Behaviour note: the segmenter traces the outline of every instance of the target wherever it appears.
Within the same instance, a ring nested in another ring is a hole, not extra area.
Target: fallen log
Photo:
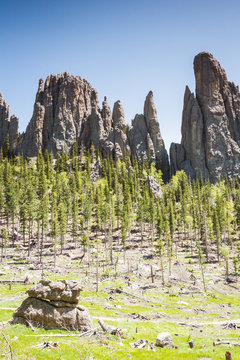
[[[128,292],[123,290],[119,288],[116,288],[114,291],[117,293],[121,294],[122,293],[126,295],[131,296],[131,297],[139,299],[146,302],[150,302],[150,301],[146,299],[141,297]]]
[[[240,343],[235,343],[230,341],[222,340],[218,340],[213,342],[213,346],[224,345],[240,346]]]
[[[116,328],[116,327],[106,324],[104,321],[100,319],[98,322],[104,332],[108,332],[113,335],[123,336],[123,332],[124,330]]]
[[[26,284],[26,281],[24,280],[0,280],[0,284]],[[27,283],[30,284],[30,282]]]
[[[102,319],[98,319],[100,320],[98,322],[104,332],[110,332],[110,333],[114,330],[116,330],[116,327],[111,326],[106,324],[105,323]]]
[[[26,337],[79,337],[88,336],[93,334],[96,333],[97,328],[93,329],[92,329],[80,334],[31,334],[23,335]]]
[[[31,347],[38,348],[43,348],[41,349],[49,348],[51,349],[59,346],[59,343],[58,343],[51,341],[45,341],[41,344],[38,344]]]

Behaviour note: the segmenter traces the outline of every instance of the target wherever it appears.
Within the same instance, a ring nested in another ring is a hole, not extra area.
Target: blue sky
[[[219,0],[184,0],[180,1],[144,0],[115,1],[105,0],[98,1],[66,0],[48,0],[34,1],[0,0],[0,88],[11,109],[20,119],[20,130],[24,131],[31,117],[39,78],[66,71],[85,78],[98,90],[100,104],[105,94],[111,107],[116,100],[121,100],[125,110],[126,122],[130,123],[136,113],[142,113],[145,98],[149,90],[153,90],[161,131],[168,150],[171,142],[179,142],[181,138],[181,116],[184,92],[186,84],[194,92],[193,57],[201,51],[209,51],[217,58],[225,69],[230,80],[240,85],[240,49],[239,42],[240,36],[239,23],[240,4],[238,0],[223,1]]]

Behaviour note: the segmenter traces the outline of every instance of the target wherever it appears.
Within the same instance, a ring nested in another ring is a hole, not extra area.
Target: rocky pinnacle
[[[156,162],[158,168],[162,169],[165,180],[169,178],[169,166],[167,153],[161,135],[156,110],[153,99],[153,92],[148,93],[144,106],[144,114],[136,116],[131,125],[125,123],[124,109],[120,101],[116,101],[112,112],[105,97],[100,109],[97,91],[85,80],[77,76],[71,76],[68,72],[55,76],[51,75],[44,81],[40,79],[33,109],[33,114],[25,133],[18,138],[17,152],[29,157],[34,157],[40,152],[47,150],[55,155],[59,152],[64,151],[69,152],[76,141],[80,150],[86,149],[93,145],[97,149],[101,151],[104,157],[111,155],[116,159],[123,159],[124,155],[135,156],[140,162],[144,159],[150,159]],[[8,130],[11,140],[14,118],[9,126],[8,108],[5,104],[5,114],[0,119],[8,119],[7,126],[3,120],[0,123],[8,129],[1,132],[5,135]],[[4,103],[0,95],[0,104]]]
[[[238,86],[228,81],[225,71],[211,53],[203,52],[194,57],[194,70],[196,82],[196,96],[186,87],[182,117],[182,139],[181,144],[172,144],[170,149],[171,167],[171,173],[173,174],[178,170],[184,169],[191,177],[199,177],[201,172],[204,178],[208,178],[212,181],[216,181],[219,177],[223,177],[226,175],[230,177],[239,176],[240,172],[240,98]]]

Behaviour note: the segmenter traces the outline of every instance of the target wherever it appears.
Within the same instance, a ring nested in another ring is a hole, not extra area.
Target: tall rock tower
[[[171,144],[170,152],[171,166],[171,173],[173,174],[178,170],[184,169],[191,177],[198,177],[201,173],[204,178],[210,178],[214,183],[219,177],[230,176],[228,177],[240,176],[240,96],[238,87],[233,83],[228,81],[225,71],[213,55],[207,52],[202,52],[195,57],[194,62],[194,70],[196,82],[196,96],[193,95],[187,87],[185,92],[182,119],[182,139],[181,144]]]

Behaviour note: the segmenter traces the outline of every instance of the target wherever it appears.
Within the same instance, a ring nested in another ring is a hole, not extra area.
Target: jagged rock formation
[[[61,280],[57,282],[53,282],[49,280],[41,280],[37,285],[27,290],[28,298],[24,300],[18,309],[14,312],[12,322],[13,324],[20,323],[28,326],[29,324],[47,329],[61,329],[70,330],[87,331],[91,329],[91,318],[88,311],[85,307],[78,305],[81,287],[76,281],[66,280]]]
[[[170,152],[171,166],[171,173],[173,174],[178,170],[184,169],[191,177],[198,177],[201,172],[204,178],[210,178],[211,181],[216,181],[218,177],[223,177],[226,175],[231,177],[240,175],[240,96],[238,87],[235,84],[228,81],[224,70],[216,59],[210,53],[202,52],[195,57],[194,62],[194,69],[196,81],[196,98],[190,91],[187,86],[185,93],[182,120],[182,139],[181,144],[171,144]]]
[[[164,178],[168,180],[169,174],[169,167],[168,156],[161,135],[155,106],[153,100],[153,94],[150,90],[144,105],[144,115],[136,115],[131,126],[125,124],[124,110],[120,101],[115,102],[112,113],[105,97],[100,110],[97,91],[85,80],[72,76],[68,72],[61,75],[47,77],[45,84],[40,79],[34,107],[33,115],[24,134],[19,142],[17,150],[25,155],[30,157],[35,156],[40,152],[44,152],[46,149],[54,154],[63,150],[70,152],[74,142],[78,143],[79,149],[89,148],[93,144],[95,148],[100,150],[104,156],[111,155],[116,159],[122,159],[124,155],[135,155],[140,162],[144,158],[156,161],[157,167],[163,170]]]
[[[85,80],[63,72],[63,75],[50,76],[46,79],[45,83],[40,79],[32,116],[25,133],[19,136],[18,127],[18,119],[14,116],[10,116],[9,108],[0,92],[0,147],[4,146],[7,136],[9,136],[10,150],[22,153],[26,156],[35,156],[46,149],[54,154],[63,150],[70,151],[74,142],[78,142],[79,150],[90,147],[92,143],[95,148],[100,150],[104,156],[112,155],[116,159],[122,159],[124,155],[135,156],[139,162],[144,158],[156,161],[157,167],[162,169],[165,181],[169,178],[169,167],[168,156],[161,135],[156,110],[153,99],[153,94],[150,90],[145,101],[143,114],[137,114],[130,125],[125,124],[124,111],[120,101],[115,102],[112,113],[105,97],[100,110],[97,91]],[[222,176],[239,176],[240,172],[240,96],[238,87],[227,80],[226,73],[219,63],[210,53],[202,52],[194,58],[194,69],[196,80],[196,97],[187,87],[185,92],[182,119],[182,139],[181,144],[171,144],[170,153],[172,174],[182,169],[192,177],[199,177],[201,173],[205,179],[209,178],[213,181]]]
[[[47,77],[45,84],[40,79],[34,107],[33,115],[24,135],[23,140],[18,149],[22,153],[27,156],[36,156],[38,153],[47,149],[55,154],[59,151],[63,150],[68,151],[71,149],[73,142],[77,141],[82,131],[84,143],[88,144],[93,140],[101,141],[101,134],[96,135],[96,131],[101,131],[101,129],[96,129],[94,124],[98,123],[98,100],[96,92],[87,81],[80,78],[71,76],[67,72],[61,75]]]
[[[0,91],[0,147],[4,147],[5,142],[8,135],[9,139],[10,149],[11,151],[15,151],[17,144],[19,134],[18,129],[18,118],[14,115],[10,116],[10,109],[8,105],[5,101],[2,93]]]
[[[129,142],[132,154],[136,156],[139,162],[143,158],[148,159],[149,157],[152,161],[156,161],[157,168],[162,169],[165,180],[169,179],[169,165],[167,152],[162,138],[160,130],[159,123],[157,119],[157,114],[153,99],[153,94],[151,90],[146,98],[144,105],[144,115],[137,114],[132,122],[132,125],[129,129],[128,134]]]

